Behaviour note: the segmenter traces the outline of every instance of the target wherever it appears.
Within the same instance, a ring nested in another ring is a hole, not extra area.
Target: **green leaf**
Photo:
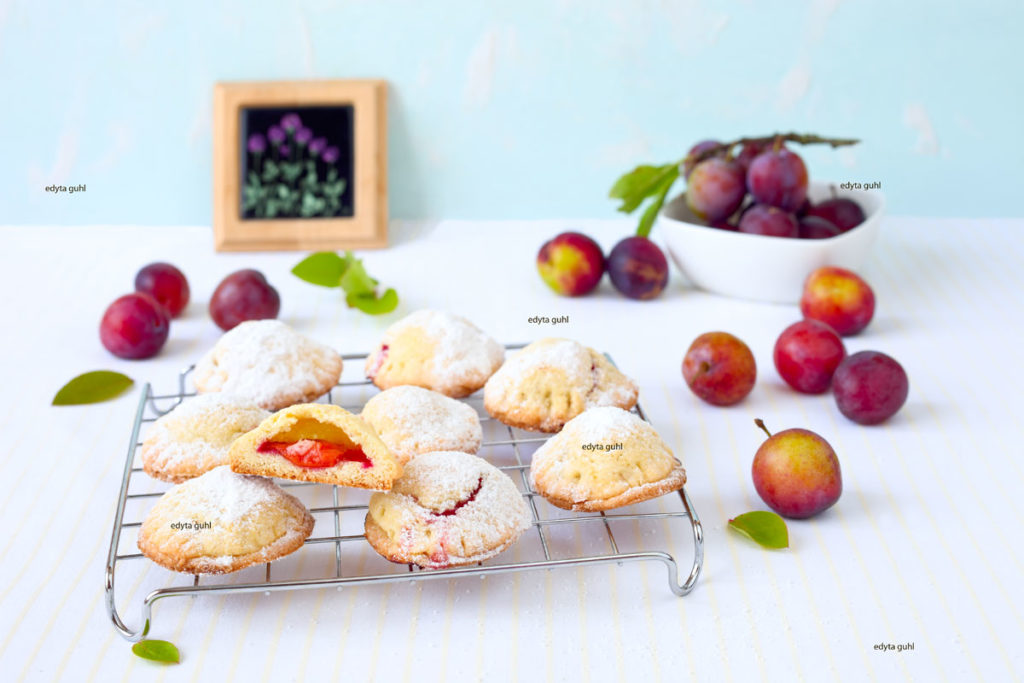
[[[648,197],[658,192],[667,178],[671,176],[673,179],[678,176],[678,166],[674,164],[666,164],[661,166],[641,165],[618,179],[609,192],[609,197],[622,200],[622,204],[617,209],[622,212],[630,213],[634,210]]]
[[[754,511],[742,514],[728,521],[729,527],[748,537],[763,547],[773,549],[789,548],[788,532],[785,522],[777,513],[766,511]]]
[[[678,165],[674,165],[672,170],[673,172],[667,175],[663,180],[657,191],[656,195],[642,215],[636,234],[642,237],[648,237],[655,221],[664,203],[667,193],[679,176],[679,170]]]
[[[398,296],[394,289],[388,288],[381,297],[377,297],[375,293],[364,294],[360,295],[346,295],[346,302],[349,307],[354,307],[365,313],[372,315],[379,315],[388,313],[395,310],[399,302]]]
[[[97,403],[117,397],[134,384],[133,380],[125,375],[112,371],[101,370],[84,373],[72,379],[59,390],[52,400],[52,405],[75,405]]]
[[[360,259],[356,259],[351,251],[346,251],[346,259],[350,262],[340,280],[341,288],[349,295],[358,296],[366,294],[373,294],[377,285],[377,281],[370,277],[367,273]]]
[[[143,640],[136,643],[132,646],[132,652],[139,657],[144,659],[167,664],[176,664],[180,662],[180,653],[177,647],[173,644],[167,641],[159,640]]]
[[[340,257],[337,253],[324,251],[311,254],[293,267],[291,273],[309,283],[325,287],[340,287],[342,278],[348,267],[348,261]]]

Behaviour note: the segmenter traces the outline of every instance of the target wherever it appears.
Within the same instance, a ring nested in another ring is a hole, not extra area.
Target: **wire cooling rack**
[[[188,385],[193,366],[179,373],[177,393],[155,395],[148,383],[144,386],[135,416],[115,514],[105,576],[105,596],[108,613],[117,631],[129,641],[141,640],[150,630],[154,603],[169,597],[234,594],[351,586],[434,579],[633,562],[657,562],[666,567],[669,589],[679,597],[692,591],[703,565],[703,535],[701,523],[685,488],[654,501],[602,513],[569,512],[551,506],[528,485],[529,456],[549,437],[509,427],[485,414],[480,396],[463,399],[479,412],[485,435],[479,455],[509,475],[526,500],[533,523],[512,549],[474,566],[424,570],[414,565],[399,565],[386,562],[372,551],[362,532],[370,492],[329,485],[282,480],[276,482],[301,499],[317,521],[303,548],[282,559],[226,575],[182,575],[149,564],[168,585],[152,589],[142,600],[140,626],[132,629],[121,618],[115,593],[118,578],[130,564],[141,578],[149,561],[136,548],[137,533],[147,511],[171,485],[151,479],[142,469],[137,453],[144,426],[195,394]],[[693,542],[693,560],[683,581],[674,555],[664,550],[627,550],[612,530],[625,523],[650,525],[656,522],[683,524]],[[342,381],[322,399],[358,413],[370,393],[377,391],[369,380]],[[346,366],[361,369],[366,354],[343,354]],[[575,543],[565,543],[564,530],[575,527],[579,530]],[[313,555],[305,565],[288,561],[303,553]],[[646,419],[639,403],[633,411]],[[129,591],[129,604],[135,591]]]

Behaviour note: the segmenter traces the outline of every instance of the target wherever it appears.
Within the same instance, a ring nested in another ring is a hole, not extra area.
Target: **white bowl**
[[[880,191],[839,190],[837,183],[811,182],[808,193],[811,202],[824,201],[832,196],[847,197],[857,202],[865,212],[865,222],[835,237],[824,239],[798,239],[747,234],[712,228],[701,223],[686,206],[684,193],[665,204],[657,220],[656,228],[665,242],[672,259],[694,285],[710,292],[738,298],[779,303],[794,303],[799,301],[806,277],[818,267],[829,265],[856,270],[863,264],[878,233],[885,199]]]

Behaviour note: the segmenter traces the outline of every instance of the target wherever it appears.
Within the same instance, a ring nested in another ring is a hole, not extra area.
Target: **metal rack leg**
[[[541,543],[543,552],[546,560],[550,560],[551,558],[547,540],[544,533],[543,525],[539,524],[540,519],[536,503],[533,497],[528,497],[529,504],[533,518]],[[519,449],[518,441],[515,437],[512,427],[506,425],[513,448],[514,454],[518,465],[524,488],[527,492],[531,492],[529,481],[524,468]]]

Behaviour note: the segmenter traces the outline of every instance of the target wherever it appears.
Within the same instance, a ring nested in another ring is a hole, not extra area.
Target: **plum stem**
[[[754,422],[756,426],[763,430],[767,435],[770,439],[773,436],[767,428],[765,424],[761,418],[755,418]]]
[[[791,133],[779,133],[767,136],[757,137],[742,137],[732,141],[711,146],[697,153],[685,157],[679,164],[690,163],[694,165],[708,158],[724,153],[730,153],[734,147],[752,143],[763,146],[772,145],[778,149],[784,141],[803,145],[818,144],[827,144],[834,148],[858,144],[861,140],[853,138],[832,138],[815,134]]]
[[[803,145],[818,144],[827,144],[834,148],[857,144],[861,141],[854,138],[833,138],[812,134],[790,132],[758,137],[741,137],[729,142],[716,144],[698,153],[688,155],[674,164],[670,163],[657,167],[657,177],[635,190],[630,191],[628,201],[623,199],[623,205],[619,210],[627,214],[631,213],[650,199],[642,215],[635,234],[642,237],[648,237],[670,190],[681,174],[678,170],[688,163],[694,165],[711,157],[724,154],[728,160],[734,157],[733,149],[752,142],[762,147],[790,142]],[[614,193],[618,184],[629,177],[628,173],[613,186]],[[613,194],[616,198],[622,198]]]

